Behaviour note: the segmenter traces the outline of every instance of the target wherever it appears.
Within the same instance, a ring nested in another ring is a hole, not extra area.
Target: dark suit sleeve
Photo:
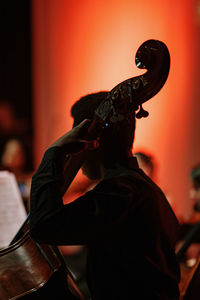
[[[36,241],[46,243],[58,245],[62,245],[85,244],[96,235],[101,234],[104,225],[102,218],[98,216],[96,205],[97,201],[93,201],[94,197],[94,193],[90,192],[79,198],[73,202],[63,206],[62,196],[60,190],[62,183],[62,167],[64,156],[62,149],[58,147],[54,147],[47,150],[37,171],[32,178],[31,193],[30,222],[30,234]]]

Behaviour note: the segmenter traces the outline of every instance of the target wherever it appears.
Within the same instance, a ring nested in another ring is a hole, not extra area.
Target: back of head
[[[131,154],[132,146],[134,138],[135,124],[135,115],[133,112],[131,115],[129,114],[125,117],[123,121],[116,123],[109,124],[109,126],[104,129],[103,134],[100,139],[100,145],[101,149],[102,161],[105,167],[108,167],[117,162],[121,162],[126,160]],[[110,93],[106,91],[87,95],[83,97],[75,103],[72,107],[71,112],[74,122],[73,127],[77,125],[85,119],[93,119],[95,115],[95,111],[100,104]]]
[[[196,190],[200,188],[200,164],[196,166],[195,166],[191,171],[190,175],[193,183],[193,185]]]
[[[137,158],[139,166],[149,177],[153,178],[154,176],[154,161],[152,155],[148,154],[144,152],[136,152],[135,151],[134,156]]]

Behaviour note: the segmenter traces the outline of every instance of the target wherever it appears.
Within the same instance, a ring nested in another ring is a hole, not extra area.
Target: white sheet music
[[[0,171],[0,249],[8,246],[26,219],[27,215],[23,202],[14,174],[10,172],[6,171]]]

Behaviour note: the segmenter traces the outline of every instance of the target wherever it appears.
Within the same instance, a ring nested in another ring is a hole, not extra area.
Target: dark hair
[[[135,151],[134,156],[138,157],[147,165],[151,168],[153,169],[154,166],[153,161],[153,157],[150,155],[143,152],[136,152]]]
[[[150,177],[154,177],[155,169],[154,171],[155,167],[155,164],[153,156],[144,152],[135,152],[134,155],[137,158],[148,168],[149,172],[148,172]]]
[[[108,126],[104,131],[102,137],[101,135],[100,143],[102,147],[103,162],[105,166],[109,166],[118,161],[122,161],[126,159],[131,150],[134,138],[135,124],[135,115],[133,112],[131,115],[127,115],[125,119],[118,123],[113,123]],[[102,101],[110,94],[106,91],[102,91],[104,92],[100,92],[87,95],[81,98],[73,105],[71,110],[71,114],[74,119],[73,127],[77,125],[85,119],[93,119],[95,111]]]
[[[199,189],[200,187],[200,164],[198,165],[197,165],[194,167],[193,168],[191,171],[190,176],[193,182],[194,186],[195,189]]]
[[[108,92],[106,91],[97,93],[91,94],[89,94],[80,98],[72,107],[71,110],[71,114],[74,120],[73,127],[77,126],[80,123],[85,119],[93,119],[95,111],[102,101],[108,96]]]

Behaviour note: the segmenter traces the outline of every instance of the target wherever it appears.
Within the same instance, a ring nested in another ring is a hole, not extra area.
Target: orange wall
[[[135,143],[135,149],[145,149],[154,155],[157,162],[157,181],[170,197],[179,213],[186,212],[189,208],[188,192],[189,188],[189,171],[192,165],[199,161],[200,146],[199,137],[194,133],[193,128],[200,125],[196,108],[200,108],[197,99],[200,95],[199,86],[195,81],[199,64],[197,55],[199,27],[196,0],[176,0],[172,1],[146,0],[141,1],[125,0],[33,0],[33,73],[35,132],[35,165],[37,166],[47,146],[60,135],[71,128],[72,120],[70,116],[70,107],[76,99],[90,92],[110,89],[123,80],[141,73],[135,66],[134,60],[137,49],[145,40],[153,38],[161,40],[167,44],[171,55],[171,67],[169,77],[162,91],[144,106],[150,113],[149,118],[138,121]],[[195,125],[193,123],[196,112]]]

